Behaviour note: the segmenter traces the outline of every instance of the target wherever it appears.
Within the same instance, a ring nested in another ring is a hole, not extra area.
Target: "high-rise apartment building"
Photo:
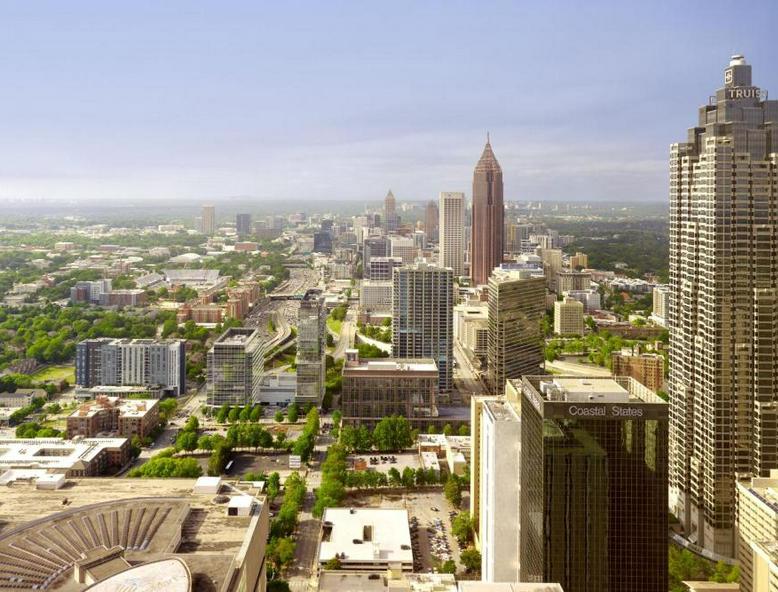
[[[390,253],[389,241],[387,237],[381,236],[376,236],[374,237],[369,237],[364,239],[363,244],[363,270],[366,274],[370,272],[372,259],[375,257],[387,257]]]
[[[591,286],[591,273],[575,271],[558,271],[556,275],[556,290],[558,294],[563,294],[570,291],[577,291],[588,290]]]
[[[630,376],[654,392],[664,389],[664,376],[665,358],[660,354],[647,352],[641,353],[637,345],[633,348],[624,348],[620,351],[611,353],[611,368],[613,376]]]
[[[495,582],[559,582],[566,592],[664,592],[668,589],[667,518],[667,448],[668,404],[632,378],[524,376],[521,381],[509,380],[505,399],[473,401],[482,413],[471,440],[478,443],[479,460],[473,489],[477,491],[478,521],[483,580]]]
[[[452,269],[454,276],[459,277],[464,275],[465,232],[465,197],[463,192],[440,192],[439,197],[439,263],[441,267]]]
[[[215,340],[207,355],[207,381],[206,402],[208,406],[218,407],[224,404],[245,406],[259,402],[264,360],[264,345],[259,331],[252,328],[233,327],[226,331]]]
[[[542,259],[546,274],[547,286],[552,291],[559,293],[557,289],[557,275],[562,269],[562,252],[560,249],[548,248],[540,248],[538,253]]]
[[[738,54],[724,71],[724,84],[699,111],[698,124],[689,130],[687,141],[672,145],[670,159],[670,227],[668,325],[670,331],[669,388],[671,407],[671,506],[691,539],[705,548],[727,556],[734,555],[735,473],[765,476],[778,465],[778,256],[778,133],[778,100],[764,100],[765,94],[752,84],[751,66]]]
[[[89,388],[100,386],[157,386],[172,395],[178,396],[186,392],[186,373],[185,340],[169,339],[130,339],[99,338],[84,340],[76,345],[76,382],[80,387]]]
[[[302,299],[298,313],[296,368],[297,382],[297,390],[296,401],[300,403],[311,403],[315,405],[320,405],[324,394],[325,380],[326,330],[325,326],[326,312],[320,291],[309,290]]]
[[[439,209],[437,204],[433,201],[429,201],[426,206],[425,213],[424,229],[427,236],[427,240],[434,242],[438,240],[439,216]]]
[[[240,213],[236,215],[236,231],[239,236],[248,235],[252,233],[252,218],[251,214],[245,213]]]
[[[545,312],[545,297],[546,293],[545,280],[541,270],[534,272],[530,270],[506,270],[497,267],[490,276],[488,286],[488,346],[487,350],[488,374],[492,392],[496,394],[503,394],[506,379],[517,379],[526,374],[537,375],[542,372],[544,361],[544,342],[540,324]]]
[[[396,211],[396,200],[391,190],[389,190],[384,200],[384,226],[387,233],[394,232],[398,226],[398,217]]]
[[[669,286],[663,285],[658,285],[653,288],[652,320],[661,325],[666,327],[668,312],[668,301],[670,293],[670,289]]]
[[[392,352],[394,358],[432,358],[436,363],[439,374],[439,393],[448,394],[452,388],[453,356],[453,304],[454,298],[452,270],[418,262],[415,266],[394,269],[392,305]]]
[[[210,235],[215,234],[216,228],[215,206],[211,205],[202,205],[201,222],[201,230],[203,234]]]
[[[412,264],[415,260],[418,252],[416,244],[413,238],[402,236],[394,235],[389,237],[390,249],[390,256],[394,258],[400,258],[404,264]]]
[[[590,267],[589,266],[588,259],[588,254],[581,252],[576,252],[575,254],[570,256],[570,268],[573,270],[578,270]]]
[[[486,284],[493,269],[503,261],[504,241],[504,215],[502,170],[492,150],[488,137],[481,157],[475,168],[473,179],[472,212],[471,263],[470,275],[474,285]]]
[[[393,269],[403,266],[403,260],[399,257],[370,257],[370,262],[369,266],[365,271],[365,278],[374,281],[391,281],[393,277]]]
[[[563,300],[554,302],[554,333],[557,335],[583,335],[585,326],[584,319],[584,305],[579,301],[566,295]]]

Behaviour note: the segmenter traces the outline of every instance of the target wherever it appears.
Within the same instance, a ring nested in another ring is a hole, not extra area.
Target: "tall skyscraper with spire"
[[[384,225],[387,232],[394,232],[397,228],[396,200],[391,190],[389,190],[384,200]]]
[[[475,168],[473,179],[472,211],[471,264],[471,277],[474,285],[486,284],[493,269],[501,264],[503,256],[504,215],[502,170],[494,154],[487,133],[487,141],[480,159]]]
[[[705,548],[727,556],[734,556],[735,474],[766,476],[778,463],[778,213],[778,100],[767,101],[760,89],[752,85],[750,65],[738,54],[724,71],[724,84],[699,111],[698,125],[688,130],[687,141],[672,145],[670,158],[669,351],[671,506],[691,539]]]

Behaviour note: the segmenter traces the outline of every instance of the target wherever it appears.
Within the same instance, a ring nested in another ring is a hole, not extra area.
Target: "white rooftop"
[[[553,385],[562,392],[566,401],[586,402],[587,401],[613,403],[625,403],[629,401],[629,391],[622,386],[612,378],[606,377],[599,378],[591,377],[582,378],[568,377],[558,377],[553,379]]]
[[[80,461],[88,462],[92,460],[103,450],[107,448],[119,448],[126,442],[126,438],[88,438],[69,440],[64,440],[60,438],[36,438],[34,439],[0,439],[0,468],[34,468],[67,470]]]
[[[458,586],[459,592],[564,592],[560,584],[554,583],[496,583],[480,581],[459,581]]]
[[[413,557],[407,511],[403,509],[381,508],[326,508],[322,519],[324,524],[331,523],[332,529],[328,540],[320,542],[319,561],[324,564],[340,552],[342,561],[351,563],[355,562],[367,564],[380,563],[413,563]]]
[[[87,589],[90,592],[113,592],[117,591],[148,592],[190,592],[192,583],[191,576],[189,569],[182,559],[171,558],[138,565],[113,575],[95,584]]]

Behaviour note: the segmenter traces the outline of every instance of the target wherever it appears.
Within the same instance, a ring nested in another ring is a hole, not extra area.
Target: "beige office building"
[[[734,56],[724,73],[724,84],[699,111],[699,122],[689,130],[686,141],[672,145],[670,160],[670,195],[669,306],[670,352],[669,389],[671,405],[671,504],[689,538],[705,548],[730,557],[734,554],[735,473],[765,476],[778,465],[778,304],[778,180],[778,100],[767,101],[751,81],[751,68],[742,56]]]
[[[577,252],[570,257],[570,267],[572,270],[576,270],[590,267],[589,266],[588,259],[588,255],[582,252]]]
[[[778,550],[778,471],[772,471],[770,477],[746,479],[738,482],[736,486],[737,512],[737,558],[740,563],[741,575],[740,583],[742,592],[778,592],[778,562],[775,557]]]
[[[439,199],[439,263],[441,267],[452,269],[454,276],[459,277],[464,275],[465,229],[465,194],[460,192],[440,192]]]
[[[554,333],[558,335],[584,335],[584,305],[579,301],[566,295],[562,301],[556,301],[554,304]]]
[[[538,254],[542,260],[545,270],[547,285],[549,289],[556,292],[557,290],[557,275],[562,269],[562,252],[560,249],[548,248],[538,248]]]
[[[540,324],[545,312],[545,278],[540,270],[506,270],[497,267],[490,276],[488,286],[488,374],[492,392],[498,395],[504,393],[506,379],[520,379],[524,374],[536,375],[542,372],[544,364],[544,342]]]
[[[581,291],[590,289],[591,285],[591,273],[574,271],[561,271],[557,273],[556,286],[556,290],[559,295],[570,291]]]
[[[201,224],[202,234],[211,235],[215,234],[216,229],[215,206],[211,205],[202,205]]]

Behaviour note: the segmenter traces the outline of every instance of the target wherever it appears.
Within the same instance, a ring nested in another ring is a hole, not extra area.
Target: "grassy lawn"
[[[30,376],[34,381],[67,380],[70,384],[74,384],[75,380],[75,368],[71,365],[64,365],[62,366],[51,366],[38,371]]]
[[[339,335],[341,331],[342,325],[342,321],[331,318],[333,317],[328,317],[326,322],[331,331]]]

